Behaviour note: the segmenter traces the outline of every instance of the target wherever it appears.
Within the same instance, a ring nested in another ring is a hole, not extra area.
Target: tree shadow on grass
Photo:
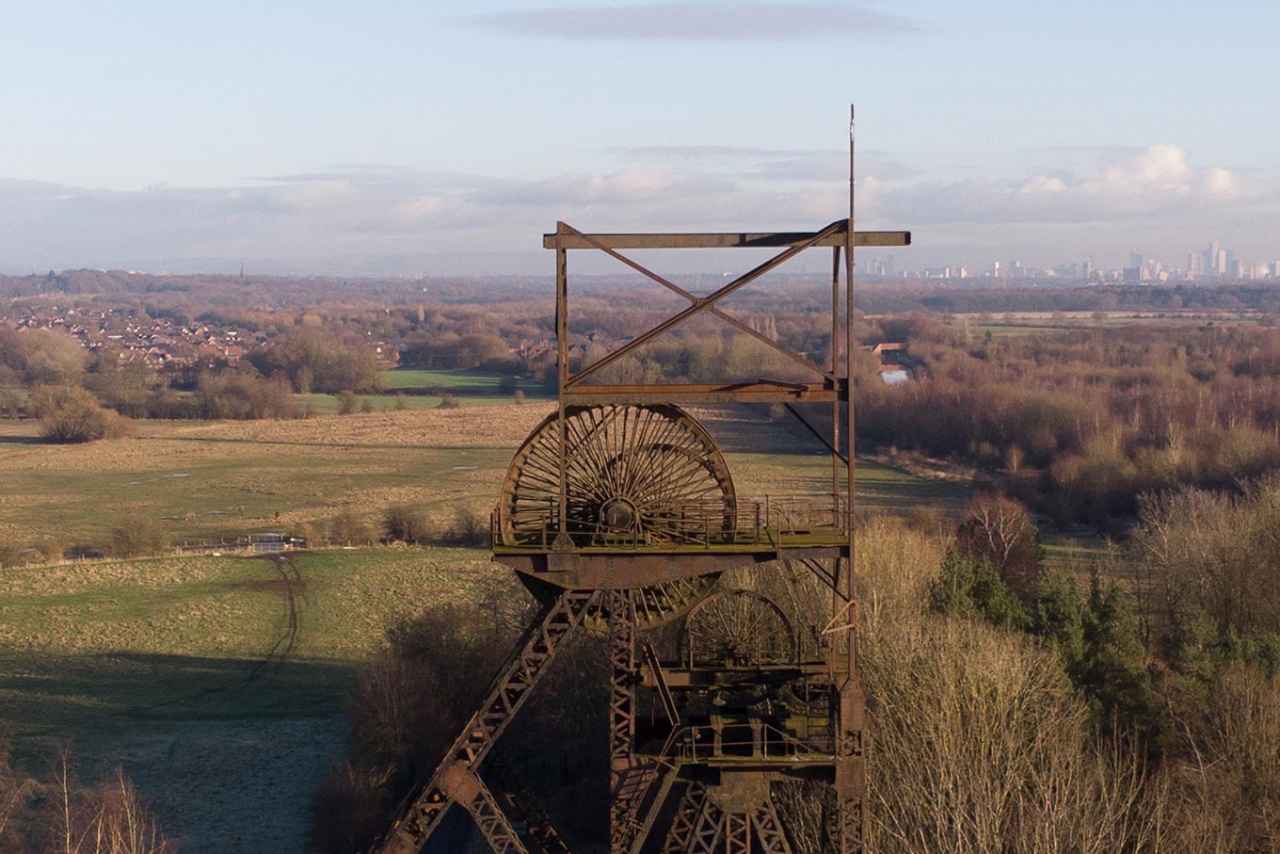
[[[82,656],[54,656],[10,651],[0,654],[0,726],[7,730],[17,746],[28,740],[75,740],[102,730],[130,730],[169,722],[301,718],[334,715],[342,711],[359,669],[357,663],[292,659],[271,661],[249,658],[210,658],[159,654],[111,653]]]
[[[82,656],[45,656],[11,651],[0,652],[0,730],[9,736],[14,764],[32,773],[45,776],[61,751],[68,748],[76,776],[90,785],[122,768],[154,811],[165,834],[177,839],[182,850],[249,854],[261,851],[304,850],[312,795],[328,769],[344,759],[348,726],[341,716],[359,667],[355,663],[290,659],[262,664],[262,659],[226,659],[129,653]]]
[[[40,436],[12,435],[6,435],[0,434],[0,446],[5,445],[25,445],[23,446],[50,444],[47,440]]]

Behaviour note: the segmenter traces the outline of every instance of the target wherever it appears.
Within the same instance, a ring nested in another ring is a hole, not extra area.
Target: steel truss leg
[[[442,777],[441,783],[450,797],[470,814],[494,854],[529,854],[493,795],[475,773],[461,763],[457,763],[448,769]]]
[[[725,822],[725,813],[709,798],[705,798],[697,820],[692,831],[689,845],[681,854],[716,854],[724,836]]]
[[[724,822],[726,843],[725,848],[725,854],[751,854],[751,823],[749,815],[738,813],[726,813]]]
[[[657,777],[657,767],[651,764],[638,766],[634,755],[636,682],[636,620],[632,598],[627,591],[611,591],[606,598],[609,626],[608,649],[611,669],[610,692],[610,747],[611,769],[610,837],[612,854],[627,854],[638,829],[637,824],[642,803]]]
[[[698,782],[691,782],[687,787],[677,807],[676,812],[663,845],[662,854],[686,854],[690,849],[695,828],[702,813],[707,794],[705,786]]]
[[[561,594],[541,612],[539,620],[527,631],[493,683],[485,699],[457,738],[428,782],[414,791],[405,801],[397,819],[380,845],[373,849],[388,854],[417,854],[437,827],[454,799],[446,780],[462,780],[461,771],[469,772],[473,778],[480,764],[531,694],[566,637],[581,624],[583,618],[600,596],[596,591],[570,591]],[[501,815],[495,801],[491,808]]]
[[[759,845],[766,854],[792,854],[791,848],[787,840],[773,801],[769,799],[752,813],[751,819]]]

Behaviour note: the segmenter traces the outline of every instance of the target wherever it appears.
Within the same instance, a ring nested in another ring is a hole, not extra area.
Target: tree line
[[[1122,530],[1138,515],[1140,495],[1190,485],[1223,490],[1280,466],[1280,330],[1254,326],[1132,327],[1090,329],[1017,337],[969,336],[959,326],[920,316],[900,325],[917,365],[916,381],[889,386],[872,379],[858,378],[858,436],[870,444],[970,462],[995,473],[1003,487],[1061,523],[1085,522],[1107,530]]]

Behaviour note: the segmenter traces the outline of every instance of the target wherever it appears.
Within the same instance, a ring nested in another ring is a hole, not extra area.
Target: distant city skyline
[[[1275,258],[1280,195],[1272,85],[1280,6],[1233,0],[1216,3],[1210,28],[1203,9],[1136,0],[1055,7],[996,0],[959,5],[930,0],[881,3],[797,2],[480,0],[461,11],[442,4],[316,2],[240,8],[130,0],[112,6],[54,0],[10,9],[0,39],[0,103],[0,273],[95,267],[167,272],[237,272],[361,275],[539,274],[551,264],[537,238],[560,218],[590,230],[813,228],[844,215],[847,194],[846,108],[858,104],[858,217],[862,228],[910,228],[917,241],[898,263],[913,269],[959,264],[981,270],[997,258],[1043,269],[1089,255],[1100,268],[1126,269],[1133,250],[1175,269],[1212,234],[1252,264]],[[672,273],[737,268],[751,259],[670,254],[656,260]],[[612,272],[614,261],[584,254],[574,260],[584,272]]]
[[[1271,281],[1280,283],[1280,247],[1270,260],[1243,259],[1220,241],[1212,240],[1203,250],[1187,252],[1184,266],[1168,264],[1162,259],[1131,251],[1125,265],[1113,267],[1096,264],[1092,256],[1079,261],[1069,261],[1043,266],[1024,264],[1018,258],[1010,261],[992,260],[983,267],[957,263],[916,268],[900,265],[895,255],[877,257],[867,252],[859,263],[861,273],[884,279],[892,278],[1017,280],[1021,279],[1081,281],[1102,284],[1124,284],[1131,285]]]

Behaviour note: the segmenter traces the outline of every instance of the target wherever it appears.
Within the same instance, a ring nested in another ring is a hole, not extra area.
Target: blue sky
[[[864,227],[911,227],[919,240],[903,263],[985,263],[994,258],[1042,264],[1091,256],[1114,265],[1132,248],[1181,264],[1186,252],[1216,237],[1256,261],[1280,256],[1280,93],[1280,3],[1266,2],[955,3],[721,2],[400,2],[122,3],[48,2],[9,9],[0,38],[0,269],[11,273],[82,265],[182,271],[251,268],[281,272],[398,273],[545,272],[537,235],[562,217],[583,229],[790,228],[822,225],[843,213],[847,103],[858,104],[860,222]],[[707,263],[686,254],[669,262],[685,269]]]

